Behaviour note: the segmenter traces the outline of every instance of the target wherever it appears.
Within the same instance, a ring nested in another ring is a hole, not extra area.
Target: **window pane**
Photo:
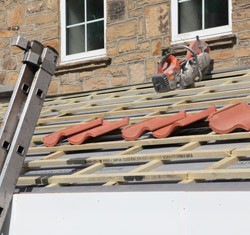
[[[91,51],[89,50],[103,49],[104,47],[104,22],[102,21],[99,22],[91,23],[87,25],[87,41],[88,49],[86,50]]]
[[[103,18],[104,16],[103,0],[87,0],[87,21]]]
[[[66,15],[67,26],[70,25],[80,23],[85,21],[84,10],[84,0],[66,0],[66,7],[67,17]]]
[[[179,13],[178,17],[179,23],[179,30],[178,28],[179,33],[184,33],[199,30],[203,29],[202,28],[202,0],[190,0],[188,1],[182,2],[178,4],[178,9]],[[219,1],[221,0],[216,0]]]
[[[83,52],[85,52],[85,25],[83,25],[79,26],[70,28],[67,29],[67,55]]]
[[[228,0],[205,0],[205,28],[217,27],[220,26],[227,25],[229,24],[228,19]]]

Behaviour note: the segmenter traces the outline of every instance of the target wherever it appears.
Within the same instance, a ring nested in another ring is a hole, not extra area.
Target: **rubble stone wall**
[[[107,53],[106,58],[99,59],[92,61],[85,61],[64,65],[60,65],[60,61],[54,78],[50,86],[49,94],[58,94],[85,91],[139,83],[151,81],[151,77],[156,71],[157,63],[161,59],[162,49],[169,48],[171,41],[170,0],[107,0],[107,32],[106,43]],[[0,0],[0,84],[7,85],[14,85],[17,79],[23,54],[21,50],[10,46],[11,39],[14,35],[18,34],[31,40],[38,40],[46,45],[50,45],[60,52],[60,13],[59,0]],[[214,45],[211,56],[214,61],[214,69],[221,69],[250,65],[250,5],[249,0],[232,0],[233,4],[233,36],[227,37],[222,39],[218,38],[211,43]]]

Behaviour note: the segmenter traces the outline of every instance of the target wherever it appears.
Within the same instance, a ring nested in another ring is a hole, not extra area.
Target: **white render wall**
[[[242,235],[250,233],[250,192],[116,192],[112,193],[108,192],[100,192],[96,193],[60,193],[26,194],[18,194],[14,195],[11,219],[10,222],[10,230],[3,233],[5,235],[84,235],[164,235],[168,234],[175,235],[209,235],[213,234]]]

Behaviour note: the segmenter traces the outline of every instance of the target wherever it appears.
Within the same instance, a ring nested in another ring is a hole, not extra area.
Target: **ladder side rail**
[[[33,79],[38,68],[31,63],[26,59],[27,55],[34,53],[40,57],[42,53],[44,46],[40,43],[36,41],[30,42],[24,38],[18,36],[13,39],[12,44],[17,46],[25,51],[24,56],[24,61],[19,74],[17,82],[15,87],[5,116],[0,131],[0,173],[2,169],[8,152],[10,148],[10,144],[15,133],[17,127],[21,112],[26,101]]]
[[[39,70],[36,73],[32,84],[25,104],[22,111],[18,125],[9,150],[7,156],[5,163],[0,176],[0,232],[1,230],[9,208],[16,185],[19,176],[22,169],[22,166],[30,144],[36,125],[38,119],[42,108],[45,97],[47,93],[52,76],[54,72],[57,56],[56,52],[49,48],[45,48],[43,52],[42,59],[42,63]]]

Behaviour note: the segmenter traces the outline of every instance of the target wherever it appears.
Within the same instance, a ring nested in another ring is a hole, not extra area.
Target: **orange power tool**
[[[195,82],[201,80],[204,75],[208,71],[211,60],[209,55],[210,49],[206,43],[202,41],[200,41],[198,35],[195,41],[191,42],[189,46],[176,46],[169,48],[166,55],[164,55],[158,66],[157,70],[157,74],[153,76],[152,81],[156,92],[165,92],[169,91],[174,90],[179,87],[182,88],[190,88],[195,86]],[[173,55],[173,50],[186,49],[187,53],[185,58],[178,59],[177,57]]]

